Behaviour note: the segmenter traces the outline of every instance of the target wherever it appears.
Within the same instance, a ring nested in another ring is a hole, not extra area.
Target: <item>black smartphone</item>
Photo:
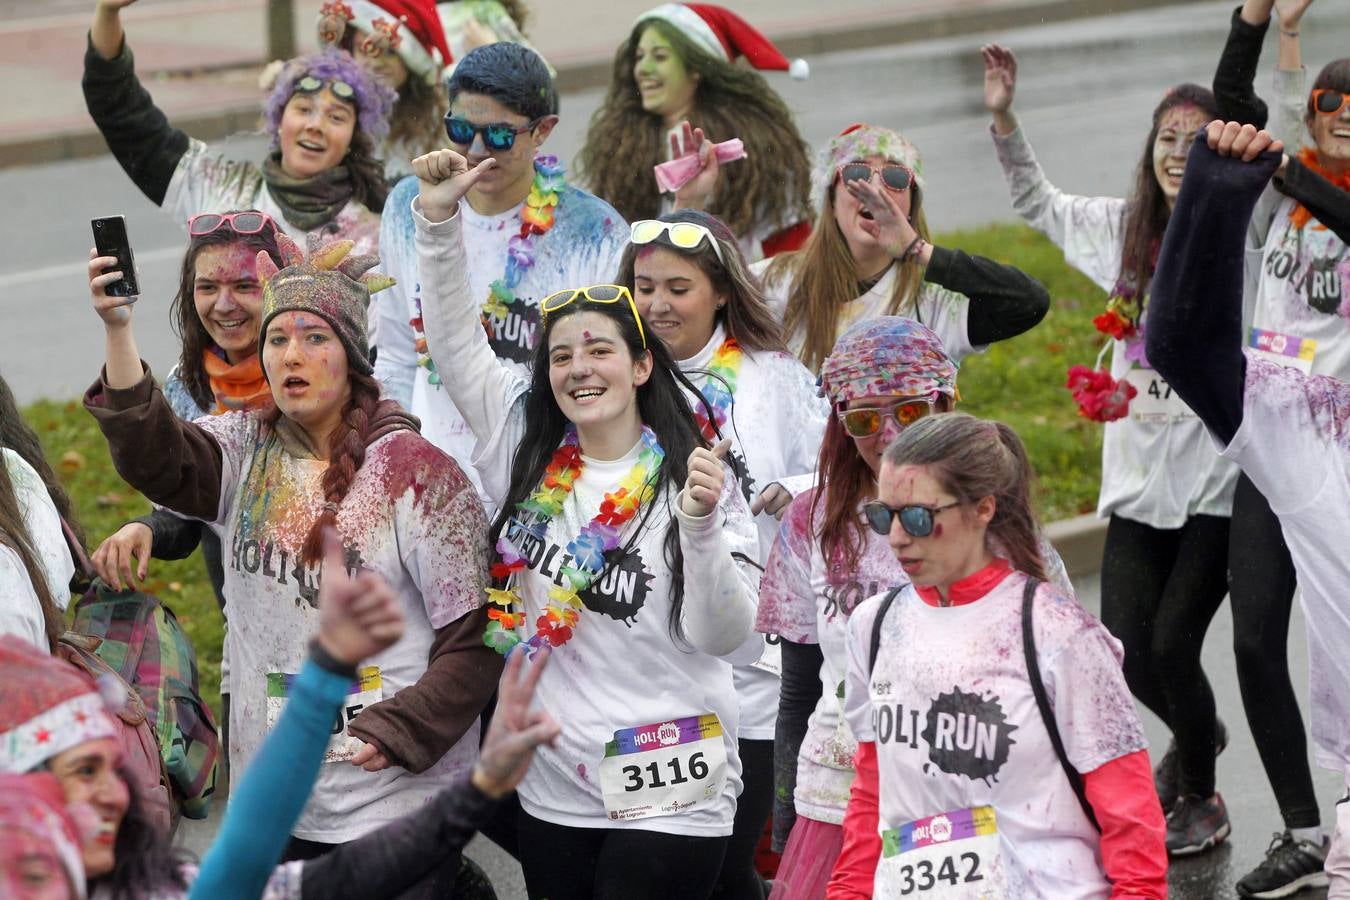
[[[106,295],[122,297],[138,296],[140,292],[137,280],[134,259],[127,235],[124,216],[119,215],[94,218],[91,222],[97,251],[99,255],[116,257],[118,261],[117,266],[103,271],[121,271],[123,275],[122,279],[105,286]]]

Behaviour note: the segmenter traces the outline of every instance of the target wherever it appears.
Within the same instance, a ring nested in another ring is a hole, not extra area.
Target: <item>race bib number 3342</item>
[[[717,803],[726,782],[727,759],[722,727],[717,716],[711,713],[615,731],[613,739],[606,744],[604,757],[599,768],[600,782],[607,814],[610,820],[630,820],[678,814]]]
[[[992,807],[983,806],[937,814],[883,832],[882,856],[875,876],[875,896],[887,900],[912,897],[952,900],[1005,900],[1007,893],[1002,869],[995,811]]]

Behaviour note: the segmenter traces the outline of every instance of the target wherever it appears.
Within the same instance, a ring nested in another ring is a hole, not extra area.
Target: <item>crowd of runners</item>
[[[574,167],[547,152],[560,112],[552,67],[527,42],[527,10],[497,0],[328,0],[314,25],[322,49],[269,69],[263,111],[271,145],[264,159],[232,159],[172,125],[138,78],[121,0],[97,0],[81,82],[90,114],[128,177],[188,233],[172,314],[183,348],[172,370],[153,374],[140,357],[120,258],[90,251],[88,287],[107,350],[84,398],[120,473],[154,508],[110,536],[89,535],[2,380],[0,406],[0,896],[20,898],[495,898],[490,880],[460,851],[479,832],[519,860],[531,899],[1164,898],[1169,858],[1209,852],[1231,833],[1214,761],[1229,741],[1200,658],[1209,622],[1230,596],[1243,709],[1282,818],[1264,860],[1236,883],[1241,897],[1280,898],[1314,887],[1350,899],[1350,803],[1319,810],[1308,758],[1350,777],[1350,614],[1337,598],[1350,580],[1350,255],[1350,57],[1324,64],[1309,85],[1298,37],[1310,0],[1245,0],[1221,55],[1158,99],[1127,197],[1069,195],[1053,186],[1013,110],[1019,64],[1007,47],[982,48],[990,140],[1016,212],[1106,293],[1099,360],[1068,373],[1078,411],[1104,428],[1099,516],[1107,519],[1100,620],[1083,608],[1033,509],[1033,466],[1013,429],[959,412],[961,361],[1038,326],[1053,298],[1015,266],[934,244],[925,217],[925,162],[894,123],[853,123],[846,109],[816,160],[762,69],[808,74],[731,10],[672,2],[643,13],[615,54],[612,79]],[[200,548],[225,621],[219,751],[234,781],[216,840],[200,861],[173,847],[169,822],[193,809],[180,785],[203,751],[161,735],[136,757],[127,693],[69,633],[66,609],[137,588],[155,564]],[[1312,721],[1304,727],[1285,655],[1296,586],[1308,621]],[[1151,764],[1138,706],[1165,722],[1172,742]],[[1280,45],[1266,104],[1261,48],[1272,27]]]

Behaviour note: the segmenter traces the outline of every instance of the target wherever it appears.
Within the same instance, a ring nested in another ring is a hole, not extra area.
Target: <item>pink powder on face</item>
[[[934,523],[934,528],[931,536],[934,538],[941,538],[943,534],[943,526],[939,523]]]

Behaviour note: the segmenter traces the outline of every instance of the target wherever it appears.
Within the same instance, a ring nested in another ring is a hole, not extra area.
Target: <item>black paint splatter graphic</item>
[[[997,773],[1007,761],[1013,741],[1010,735],[1018,726],[1009,724],[996,695],[986,700],[975,694],[967,693],[954,686],[952,692],[940,694],[929,707],[925,727],[921,735],[929,746],[929,759],[941,770],[950,774],[962,774],[973,780],[996,780]]]
[[[541,315],[537,304],[518,298],[507,304],[508,312],[505,318],[493,317],[486,323],[490,346],[497,357],[527,366],[532,362],[533,350],[541,320]]]
[[[620,546],[605,552],[606,564],[600,575],[590,587],[580,592],[579,596],[586,608],[631,625],[645,603],[653,577],[647,570],[640,552],[635,550],[626,554]]]

